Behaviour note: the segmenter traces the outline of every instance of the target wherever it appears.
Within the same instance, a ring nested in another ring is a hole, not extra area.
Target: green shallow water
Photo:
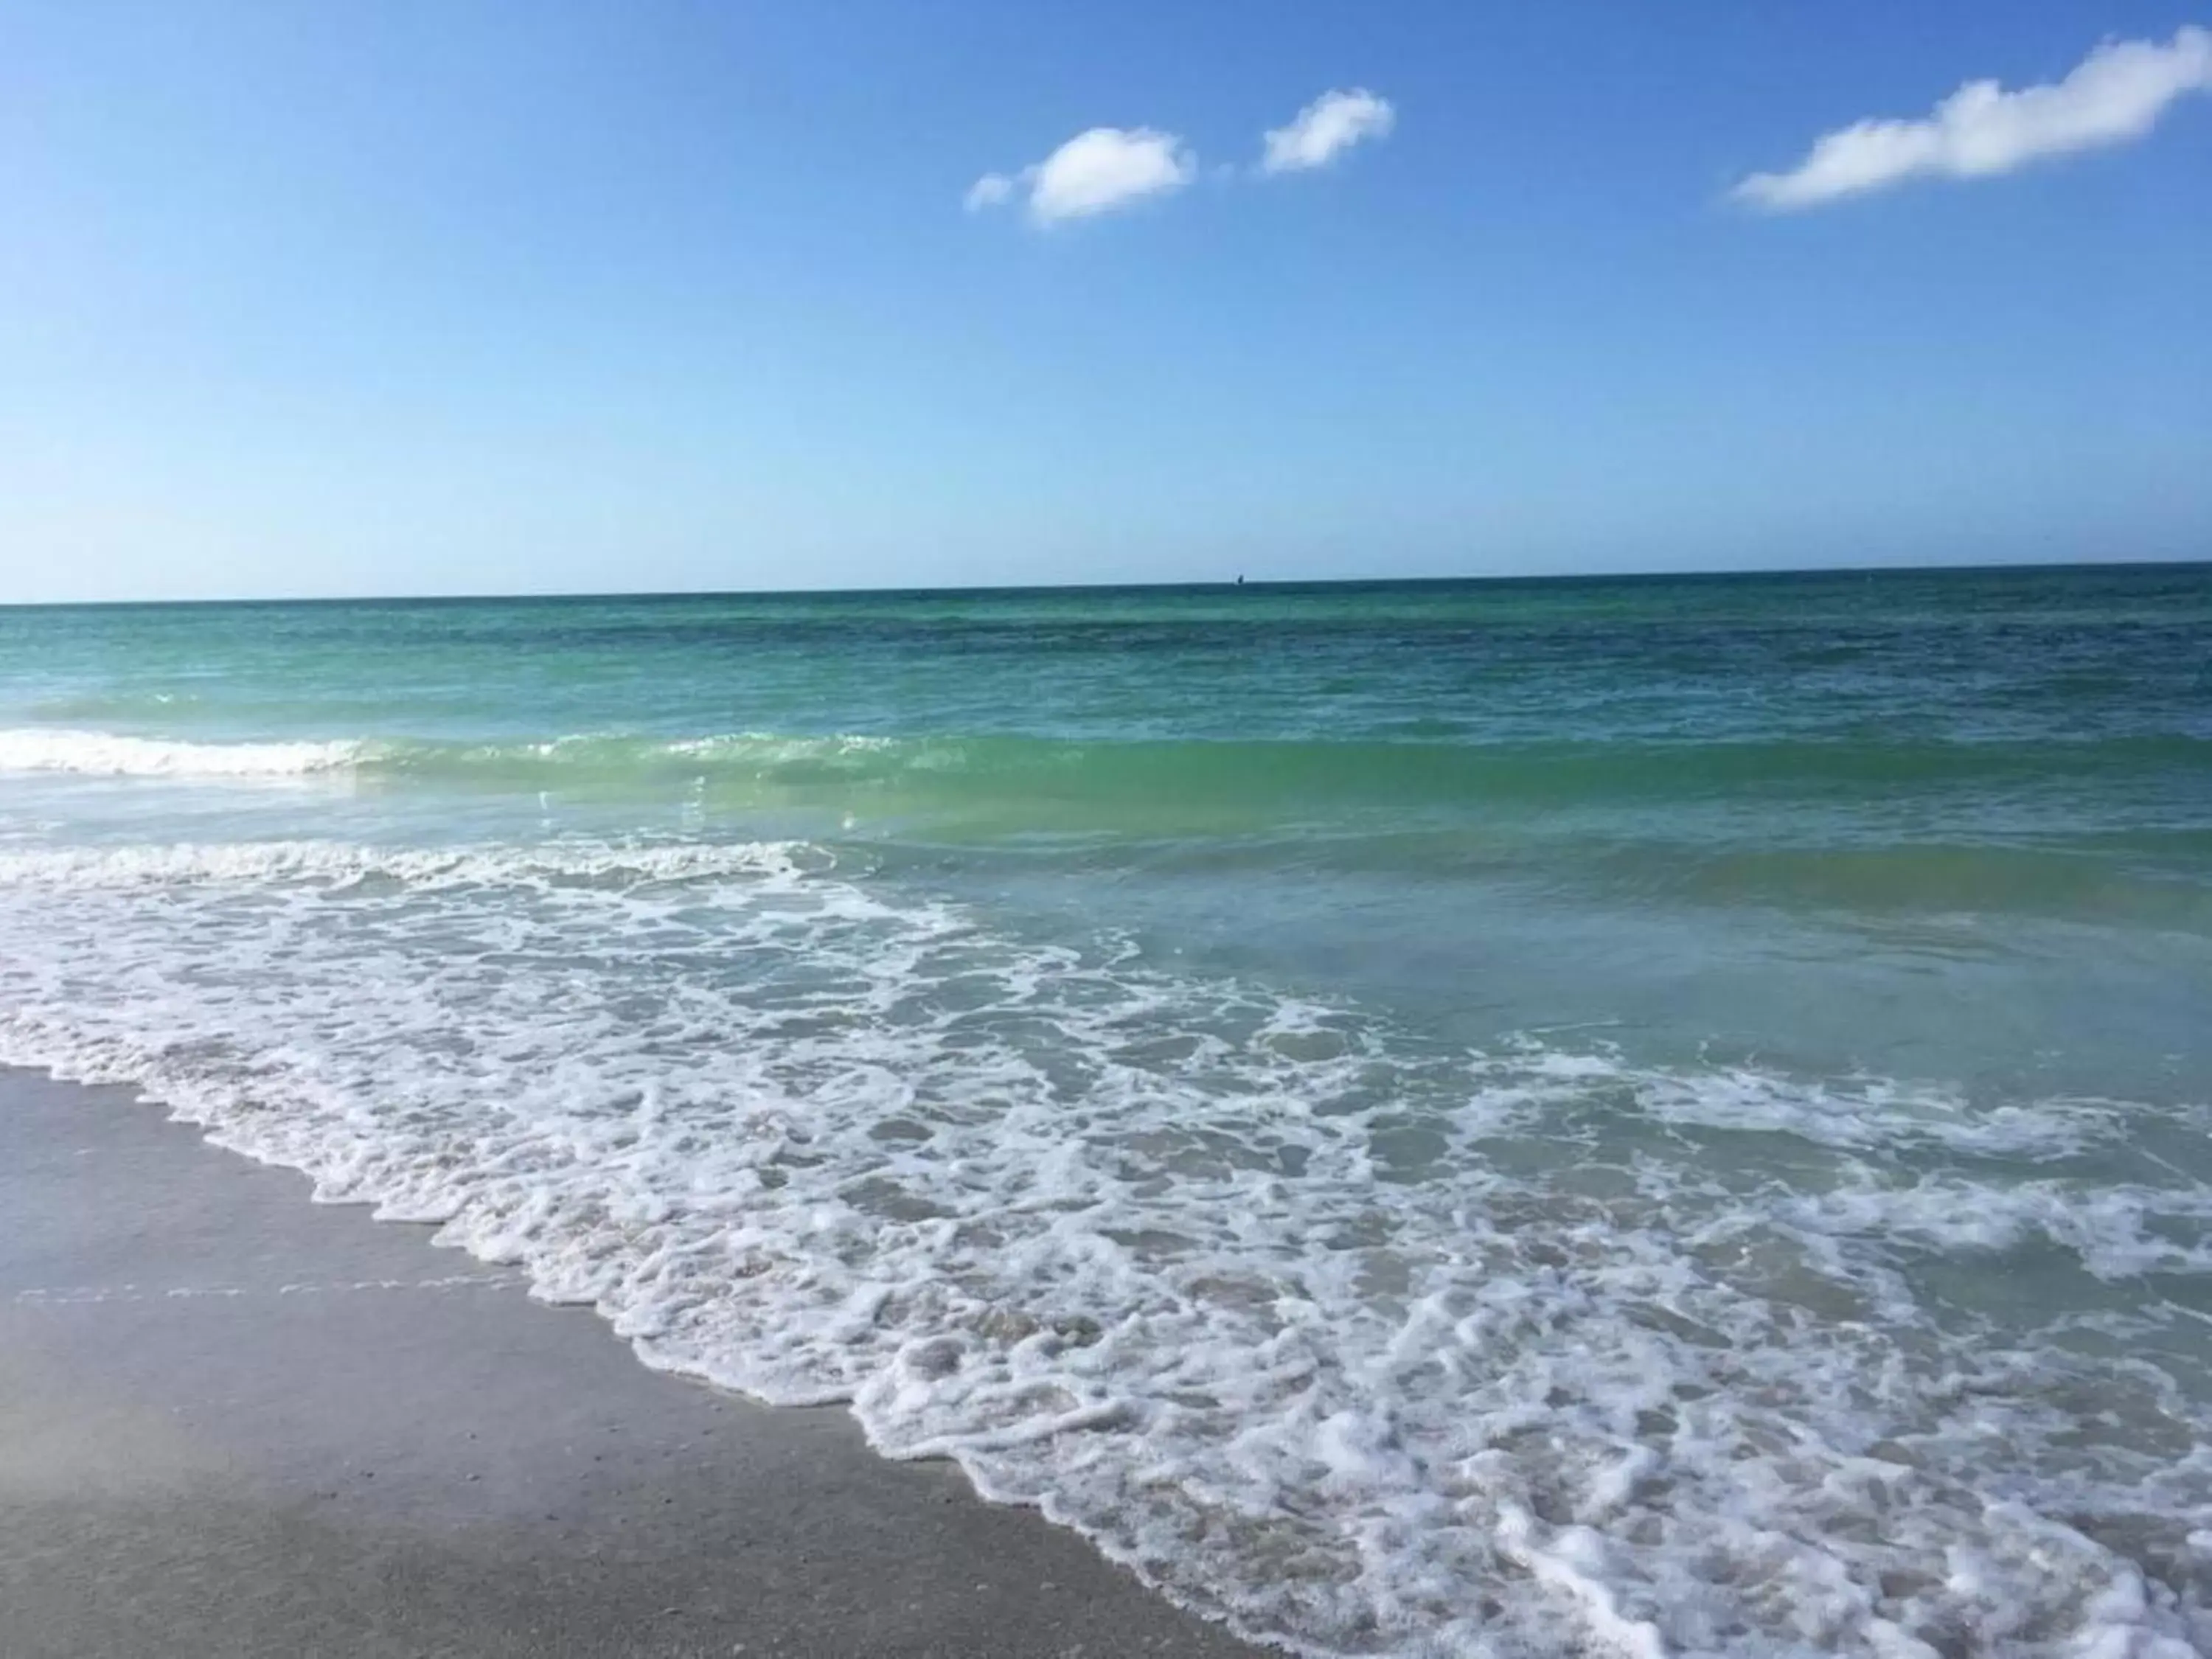
[[[49,807],[88,835],[134,836],[133,814],[186,811],[253,836],[332,830],[421,841],[561,833],[800,836],[850,848],[890,875],[1048,918],[1073,908],[1181,951],[1393,1006],[1409,996],[1457,1033],[1607,1012],[1608,986],[1662,1048],[1718,1039],[1789,1053],[1832,1018],[1764,1012],[1732,980],[1762,962],[1792,997],[1855,1009],[1860,1029],[1806,1057],[1889,1070],[1905,1005],[1948,999],[1945,1073],[2019,1071],[2019,1012],[2054,1020],[2048,1064],[2176,1090],[2204,1088],[2212,834],[2212,580],[2202,566],[1462,584],[72,609],[0,612],[0,746],[19,823]],[[195,785],[193,745],[343,744],[254,795]],[[131,788],[118,771],[166,780],[167,795]],[[138,740],[135,756],[102,755],[100,736]]]

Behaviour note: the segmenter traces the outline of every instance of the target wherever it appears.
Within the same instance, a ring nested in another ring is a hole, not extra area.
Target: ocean
[[[2212,566],[1413,584],[0,610],[0,1060],[138,1085],[224,1144],[527,1273],[543,1297],[594,1304],[644,1361],[780,1402],[844,1402],[886,1455],[954,1458],[988,1497],[1038,1506],[1190,1607],[1316,1655],[2187,1655],[2212,1638]]]

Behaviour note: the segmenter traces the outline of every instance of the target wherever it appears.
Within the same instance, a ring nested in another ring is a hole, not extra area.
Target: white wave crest
[[[301,882],[343,886],[380,878],[414,890],[574,883],[612,885],[752,878],[787,878],[831,868],[836,860],[828,851],[800,842],[635,844],[578,840],[520,848],[488,846],[438,849],[383,848],[315,841],[0,849],[0,886],[86,891],[221,884],[247,886]]]
[[[349,771],[359,763],[369,747],[360,741],[204,743],[144,738],[95,731],[30,727],[0,730],[0,773],[61,773],[97,776],[228,779],[281,779]]]

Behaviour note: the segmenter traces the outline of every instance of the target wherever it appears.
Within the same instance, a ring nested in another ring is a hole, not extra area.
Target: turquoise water
[[[544,1294],[595,1301],[647,1358],[781,1400],[846,1400],[888,1454],[957,1456],[987,1493],[1041,1504],[1185,1601],[1321,1652],[2078,1652],[2212,1645],[2212,568],[2169,567],[1696,579],[972,593],[0,610],[0,1055],[143,1083],[230,1143],[531,1268]]]

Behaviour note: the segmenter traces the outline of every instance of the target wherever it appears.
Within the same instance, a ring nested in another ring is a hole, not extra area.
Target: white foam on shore
[[[30,727],[0,730],[0,773],[59,773],[110,777],[234,780],[297,778],[349,770],[361,760],[368,746],[357,741],[205,743],[143,738],[96,731]]]
[[[779,1401],[847,1401],[885,1453],[955,1457],[988,1496],[1041,1505],[1187,1603],[1313,1652],[1382,1654],[2122,1654],[2168,1659],[2212,1645],[2212,1425],[2198,1330],[2139,1278],[2212,1273],[2208,1189],[2075,1170],[2122,1133],[2112,1103],[2027,1102],[1984,1115],[1953,1095],[1878,1080],[1638,1068],[1604,1051],[1443,1052],[1357,1010],[1151,968],[1123,946],[1024,944],[954,908],[842,877],[806,848],[551,846],[427,853],[315,844],[13,851],[0,856],[0,1059],[142,1085],[228,1146],[308,1171],[320,1196],[445,1224],[444,1239],[526,1270],[541,1296],[595,1304],[647,1360]],[[2028,1315],[1969,1293],[1992,1260],[2044,1276]]]
[[[340,890],[353,883],[379,878],[425,893],[463,886],[506,887],[580,883],[625,886],[728,878],[794,878],[810,869],[825,871],[835,863],[829,854],[804,842],[610,844],[554,842],[532,848],[382,849],[314,841],[276,841],[246,843],[0,849],[0,884],[35,884],[52,889],[106,892],[213,884],[325,882]]]

